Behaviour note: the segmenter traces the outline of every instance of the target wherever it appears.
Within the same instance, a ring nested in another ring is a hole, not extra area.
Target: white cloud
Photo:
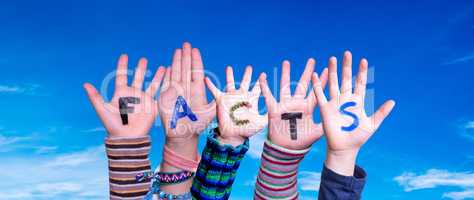
[[[19,86],[14,86],[0,85],[0,92],[7,93],[15,93],[21,91],[21,88],[17,87]]]
[[[22,85],[0,85],[0,93],[15,94],[20,94],[35,95],[40,87],[40,85],[36,84],[24,84]]]
[[[68,193],[75,193],[80,192],[83,188],[84,187],[80,184],[72,182],[60,182],[56,183],[43,183],[36,185],[35,190],[35,192],[46,194],[49,196],[55,196],[59,194]]]
[[[463,122],[459,127],[459,135],[461,135],[461,136],[471,140],[474,140],[474,121],[466,121],[468,122]]]
[[[32,141],[38,139],[36,136],[6,136],[0,135],[0,153],[5,153],[14,151],[19,150],[30,150],[37,154],[42,154],[51,153],[57,150],[59,148],[56,146],[41,146],[28,144]]]
[[[103,145],[76,152],[54,156],[32,155],[3,159],[0,168],[0,176],[4,180],[9,180],[0,182],[0,200],[35,199],[41,200],[46,199],[108,199],[107,161]],[[72,161],[75,159],[79,161]]]
[[[56,146],[38,146],[40,147],[36,147],[36,149],[35,153],[40,154],[50,153],[55,151],[59,148]]]
[[[401,175],[394,178],[397,183],[404,188],[404,191],[408,192],[416,190],[426,189],[440,187],[457,187],[462,189],[462,191],[452,192],[447,192],[443,194],[443,197],[457,200],[469,198],[474,198],[474,173],[470,172],[450,172],[446,170],[433,169],[429,169],[425,174],[417,174],[410,172],[406,172]]]
[[[12,136],[6,136],[0,135],[0,147],[17,143],[28,140],[31,138],[29,137]]]
[[[86,133],[99,132],[104,132],[106,131],[104,127],[97,127],[95,128],[87,129],[80,132]]]
[[[468,61],[474,60],[474,52],[471,53],[465,56],[453,59],[449,61],[443,63],[442,65],[451,65],[456,64],[470,62]]]
[[[71,132],[72,127],[70,126],[49,126],[45,131],[48,133],[52,133],[65,132]]]
[[[443,193],[443,198],[448,198],[456,200],[468,199],[469,198],[474,198],[474,189],[469,189],[471,190],[467,190],[459,192],[448,192],[444,194]]]
[[[103,151],[104,147],[100,146],[96,147],[93,147],[81,152],[77,152],[60,156],[58,156],[48,163],[45,165],[48,167],[74,167],[76,166],[85,164],[96,161],[98,157],[102,155],[105,152]]]
[[[474,121],[470,121],[466,123],[465,126],[466,129],[474,129]]]
[[[320,180],[321,175],[322,174],[318,172],[306,171],[301,171],[299,174],[298,182],[300,186],[300,189],[304,191],[318,191],[319,189],[321,178]]]
[[[249,142],[250,146],[248,151],[247,154],[248,155],[252,158],[256,159],[260,159],[261,155],[263,151],[264,142],[266,141],[267,137],[267,129],[265,129],[263,130],[257,134],[251,137]]]

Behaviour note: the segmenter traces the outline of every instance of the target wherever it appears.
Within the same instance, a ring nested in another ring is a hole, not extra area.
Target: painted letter
[[[301,119],[302,117],[302,113],[300,112],[296,112],[298,113],[285,113],[281,114],[281,119],[284,120],[289,120],[290,130],[290,135],[292,140],[296,140],[297,138],[297,125],[296,127],[297,122],[296,119]]]
[[[119,100],[119,110],[123,125],[128,125],[128,113],[132,113],[134,112],[134,108],[133,107],[129,107],[128,104],[138,104],[140,103],[140,99],[137,97],[120,97]]]
[[[342,105],[341,104],[340,110],[341,114],[351,116],[349,117],[353,118],[353,122],[351,125],[347,126],[343,126],[342,125],[341,130],[346,131],[352,131],[357,128],[359,124],[359,120],[357,116],[353,113],[345,110],[349,107],[357,106],[355,102],[347,102]]]
[[[177,122],[180,119],[184,117],[188,117],[191,121],[197,121],[197,117],[196,116],[191,110],[188,106],[185,100],[182,96],[178,96],[177,99],[174,110],[171,122],[170,121],[170,125],[171,129],[172,129],[176,128]],[[182,111],[179,110],[182,108]]]
[[[239,126],[244,125],[250,123],[250,120],[246,119],[238,119],[234,114],[235,111],[242,107],[250,108],[252,107],[250,103],[249,102],[241,101],[243,102],[239,102],[232,106],[230,110],[229,115],[231,119],[235,124]]]

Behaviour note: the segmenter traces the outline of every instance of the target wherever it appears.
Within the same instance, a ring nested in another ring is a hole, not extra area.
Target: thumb
[[[373,122],[374,132],[375,132],[384,120],[391,112],[395,105],[395,101],[391,100],[388,100],[375,112],[371,118],[372,124]]]
[[[90,101],[97,112],[103,107],[104,101],[102,97],[98,92],[94,86],[88,83],[85,83],[83,86],[86,91],[87,94]]]
[[[205,112],[204,121],[207,123],[209,123],[215,118],[216,114],[216,102],[214,99],[213,101],[206,105],[205,107],[204,114]]]

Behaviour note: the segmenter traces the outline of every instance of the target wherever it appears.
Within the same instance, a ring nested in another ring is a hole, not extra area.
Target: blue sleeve
[[[336,173],[324,166],[321,177],[321,181],[318,200],[357,200],[361,198],[362,191],[365,184],[366,173],[363,169],[355,165],[354,176],[343,176]]]
[[[199,164],[192,186],[191,191],[193,199],[198,200],[225,200],[229,199],[234,181],[241,161],[244,157],[249,148],[249,141],[247,138],[244,143],[236,147],[229,145],[220,143],[217,139],[217,134],[210,134],[207,138],[207,143],[202,153],[202,157]]]

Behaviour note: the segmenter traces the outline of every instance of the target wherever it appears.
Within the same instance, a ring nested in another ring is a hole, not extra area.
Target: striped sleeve
[[[261,161],[260,169],[257,177],[255,189],[254,199],[259,200],[267,200],[271,199],[286,200],[293,200],[298,199],[297,182],[297,171],[299,163],[303,158],[305,154],[309,151],[309,149],[299,150],[290,150],[276,145],[267,140],[264,145]]]
[[[249,147],[248,138],[243,144],[236,147],[229,145],[222,145],[216,138],[216,134],[210,134],[207,139],[207,142],[202,154],[202,157],[197,170],[192,186],[191,191],[193,199],[202,200],[227,200],[229,197],[232,189],[232,185],[235,179],[237,171],[240,165],[240,162],[243,158]]]
[[[142,182],[137,182],[136,177],[139,173],[150,172],[151,170],[150,162],[148,158],[150,147],[150,140],[149,135],[145,137],[133,138],[106,138],[105,142],[109,168],[109,177],[110,199],[113,200],[142,200],[148,191],[151,184],[149,180],[145,180]]]

